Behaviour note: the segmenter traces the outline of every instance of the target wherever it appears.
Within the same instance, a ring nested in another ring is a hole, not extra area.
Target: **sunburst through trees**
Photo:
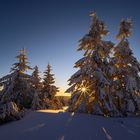
[[[132,26],[132,22],[130,19],[122,20],[119,27],[119,31],[116,37],[119,43],[115,44],[111,41],[104,40],[103,38],[107,36],[109,32],[104,22],[97,17],[96,12],[90,13],[91,19],[91,23],[89,31],[79,42],[79,46],[78,51],[84,51],[83,58],[82,58],[76,62],[74,67],[79,70],[71,76],[69,80],[69,87],[66,92],[71,93],[71,97],[68,111],[76,112],[80,112],[113,117],[119,116],[123,116],[134,115],[139,114],[140,110],[140,64],[134,56],[128,40],[131,34]],[[28,65],[30,64],[27,60],[25,47],[20,50],[18,57],[17,55],[18,62],[14,63],[9,74],[1,78],[0,79],[0,87],[2,87],[0,93],[0,123],[6,121],[18,119],[23,115],[25,110],[30,109],[36,110],[39,109],[60,109],[64,106],[62,102],[56,98],[56,94],[59,90],[59,88],[55,86],[54,74],[51,73],[52,69],[49,63],[44,73],[44,77],[41,80],[39,73],[39,69],[37,65],[33,69]],[[32,74],[27,74],[28,70],[33,70]]]
[[[84,57],[76,62],[74,67],[80,69],[74,74],[73,74],[69,80],[69,85],[71,86],[66,92],[72,93],[69,110],[76,112],[80,112],[96,114],[107,116],[120,116],[135,115],[140,109],[140,97],[138,93],[140,92],[140,78],[139,74],[140,70],[140,65],[136,58],[133,55],[132,51],[129,46],[129,43],[127,39],[131,34],[131,30],[132,24],[130,19],[124,20],[120,23],[120,28],[117,38],[121,41],[116,45],[110,41],[101,40],[101,39],[109,33],[103,21],[99,20],[95,12],[94,12],[89,15],[92,17],[92,21],[89,32],[79,41],[80,43],[78,51],[84,51]]]

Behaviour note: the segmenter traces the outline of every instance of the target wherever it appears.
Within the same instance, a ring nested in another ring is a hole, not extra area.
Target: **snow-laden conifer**
[[[113,80],[114,86],[114,93],[111,94],[114,94],[116,96],[115,99],[116,104],[118,109],[119,109],[122,114],[126,115],[130,113],[135,113],[140,110],[140,74],[139,76],[140,69],[140,65],[136,58],[134,56],[128,40],[127,38],[131,35],[131,31],[132,25],[131,19],[126,19],[128,20],[122,20],[120,24],[119,32],[117,36],[117,38],[119,41],[119,42],[114,49],[114,56],[112,59],[115,63],[116,73],[115,71]]]
[[[27,62],[26,51],[25,49],[21,49],[20,52],[20,54],[16,57],[18,60],[18,62],[12,65],[14,66],[11,69],[11,73],[1,78],[0,79],[0,84],[4,87],[1,93],[2,95],[0,101],[1,103],[14,102],[15,102],[20,109],[25,108],[30,108],[33,96],[33,91],[31,79],[31,78],[32,77],[24,72],[32,68],[27,64],[30,62]]]
[[[41,94],[43,102],[44,106],[45,104],[44,108],[57,109],[62,108],[62,104],[55,96],[57,92],[59,92],[58,86],[57,88],[55,85],[54,74],[51,73],[51,65],[49,64],[48,63],[46,71],[44,72],[43,85],[42,94],[41,92],[42,96]]]
[[[75,74],[73,74],[69,80],[70,84],[69,82],[70,88],[65,92],[69,92],[72,94],[71,101],[69,109],[70,111],[83,112],[95,114],[108,115],[112,115],[117,111],[112,101],[112,96],[109,89],[110,87],[110,79],[107,77],[111,77],[112,71],[110,66],[109,65],[109,61],[110,55],[109,55],[114,44],[110,41],[106,41],[102,38],[107,35],[108,31],[103,21],[99,20],[95,12],[93,12],[90,16],[92,17],[92,21],[89,32],[79,41],[79,46],[78,51],[84,51],[84,55],[81,59],[76,62],[74,67],[79,69],[78,70]]]

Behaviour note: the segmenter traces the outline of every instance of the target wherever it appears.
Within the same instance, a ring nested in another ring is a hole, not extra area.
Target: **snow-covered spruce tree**
[[[43,85],[42,94],[42,101],[43,99],[42,103],[45,105],[44,108],[58,109],[62,107],[61,103],[60,102],[55,96],[58,91],[59,91],[57,87],[54,85],[55,81],[54,78],[54,74],[51,74],[51,66],[49,63],[47,66],[47,69],[44,73]]]
[[[39,73],[39,69],[37,65],[36,67],[35,65],[34,70],[32,74],[33,82],[33,87],[38,90],[41,90],[42,86],[41,79],[39,75],[40,71]]]
[[[54,98],[54,97],[58,91],[59,91],[57,87],[53,85],[55,83],[54,78],[54,74],[51,74],[51,66],[50,64],[47,65],[47,69],[44,73],[43,90],[45,94],[43,95],[50,99]]]
[[[39,71],[38,66],[35,66],[34,70],[32,74],[32,83],[35,90],[35,91],[32,104],[32,109],[41,109],[42,108],[41,105],[42,104],[41,101],[42,103],[41,98],[41,94],[42,86],[41,79],[39,75]]]
[[[103,36],[107,35],[108,33],[105,26],[104,22],[98,19],[95,12],[94,11],[91,15],[92,19],[92,23],[90,27],[89,33],[84,36],[80,41],[80,45],[79,46],[78,51],[85,51],[84,56],[84,57],[75,63],[75,68],[79,68],[79,69],[75,74],[71,76],[69,85],[71,86],[66,92],[72,93],[71,101],[69,109],[71,111],[78,112],[93,113],[91,114],[107,115],[112,116],[116,112],[117,112],[115,107],[112,101],[112,97],[110,93],[109,86],[110,88],[110,80],[109,78],[112,72],[108,64],[110,56],[109,55],[112,48],[114,44],[111,42],[102,40]]]
[[[113,85],[114,92],[115,98],[116,105],[118,109],[122,114],[123,115],[133,114],[140,110],[140,78],[139,74],[140,70],[140,65],[136,58],[134,57],[128,41],[127,38],[131,35],[131,31],[132,23],[130,19],[126,19],[128,20],[122,20],[120,24],[120,27],[119,32],[117,36],[117,38],[119,41],[119,42],[114,49],[114,56],[112,59],[115,63],[116,71],[114,75],[114,80],[113,78],[114,87]]]
[[[28,66],[28,64],[26,54],[26,50],[21,48],[20,53],[16,58],[20,61],[19,62],[15,63],[11,69],[11,73],[10,74],[5,76],[0,79],[0,85],[1,83],[4,87],[4,89],[2,91],[2,96],[0,102],[2,104],[4,104],[8,102],[13,102],[17,104],[17,105],[20,109],[25,108],[30,108],[31,106],[33,95],[33,91],[31,79],[31,76],[27,74],[25,74],[25,70],[26,71],[32,67]]]

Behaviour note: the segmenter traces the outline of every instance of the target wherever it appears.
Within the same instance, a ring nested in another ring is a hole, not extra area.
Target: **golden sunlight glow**
[[[114,81],[119,79],[116,77],[113,78]]]
[[[56,113],[65,112],[68,108],[68,106],[64,106],[62,109],[54,110],[49,109],[43,110],[38,110],[35,112],[39,112],[50,113]]]
[[[84,80],[81,86],[80,84],[79,90],[83,93],[88,93],[88,92],[90,88],[89,84],[85,81]]]
[[[86,92],[87,88],[86,90],[86,87],[82,87],[81,90],[82,92]]]
[[[66,111],[62,109],[56,110],[50,110],[46,109],[48,110],[37,110],[36,112],[51,113],[57,113],[64,112]]]
[[[58,93],[54,96],[60,96],[64,97],[68,96],[66,97],[71,97],[71,95],[72,94],[68,93],[65,92],[68,87],[64,88],[61,89],[60,87],[59,92],[56,92]]]
[[[65,93],[59,92],[54,96],[61,96],[66,97],[64,96],[68,97],[71,97],[71,94],[69,93]]]

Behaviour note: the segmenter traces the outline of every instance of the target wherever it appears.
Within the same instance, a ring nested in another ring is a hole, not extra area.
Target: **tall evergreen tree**
[[[54,98],[54,97],[59,90],[58,89],[55,85],[54,87],[55,80],[54,82],[54,74],[51,74],[51,66],[49,63],[47,66],[47,69],[44,73],[44,77],[43,81],[44,79],[43,84],[43,92],[46,97],[50,99]]]
[[[42,108],[41,103],[42,105],[41,94],[42,86],[41,79],[39,75],[39,70],[37,65],[36,67],[35,65],[34,70],[32,74],[32,84],[34,85],[32,85],[34,89],[35,92],[34,95],[32,103],[32,109],[36,109],[34,110],[41,109]]]
[[[42,86],[41,79],[39,75],[39,71],[38,66],[35,66],[34,69],[33,74],[32,72],[33,84],[34,88],[38,90],[41,90]]]
[[[48,64],[47,69],[44,73],[43,85],[42,94],[43,95],[42,102],[43,104],[41,105],[45,107],[43,108],[56,109],[60,109],[62,108],[62,104],[59,99],[58,100],[55,96],[58,91],[59,91],[58,88],[54,85],[55,81],[54,78],[54,74],[51,74],[51,66],[52,65]]]
[[[114,80],[113,78],[114,84],[114,95],[116,96],[115,100],[117,107],[122,113],[123,115],[127,115],[129,113],[133,113],[138,111],[139,109],[140,111],[140,95],[139,97],[140,89],[140,78],[139,74],[140,70],[140,65],[136,58],[133,55],[133,53],[130,47],[129,42],[127,38],[131,35],[131,31],[132,23],[130,19],[126,19],[128,20],[122,20],[120,24],[120,27],[119,32],[117,36],[117,38],[119,41],[114,50],[114,58],[112,58],[115,63],[116,71],[114,75]]]
[[[94,11],[90,16],[92,17],[92,23],[90,27],[89,33],[84,36],[80,41],[80,45],[79,46],[78,51],[84,51],[84,57],[75,63],[75,68],[79,68],[79,69],[75,74],[71,76],[69,85],[72,86],[65,92],[69,92],[72,93],[71,102],[71,104],[69,110],[71,111],[84,112],[96,114],[108,115],[112,115],[113,111],[115,111],[115,107],[112,102],[112,97],[109,93],[110,79],[108,79],[107,74],[111,74],[111,71],[109,65],[108,67],[109,59],[109,55],[112,48],[114,44],[111,42],[102,40],[102,38],[108,34],[108,31],[103,21],[99,20]]]
[[[0,79],[0,84],[3,84],[4,88],[2,92],[1,103],[11,102],[11,101],[16,103],[20,108],[27,107],[27,108],[30,107],[32,99],[32,85],[30,80],[31,76],[27,74],[25,74],[25,70],[26,71],[31,68],[28,64],[26,56],[26,50],[21,48],[20,53],[16,58],[19,60],[17,63],[13,64],[13,67],[11,68],[11,72],[10,74],[5,76]]]

